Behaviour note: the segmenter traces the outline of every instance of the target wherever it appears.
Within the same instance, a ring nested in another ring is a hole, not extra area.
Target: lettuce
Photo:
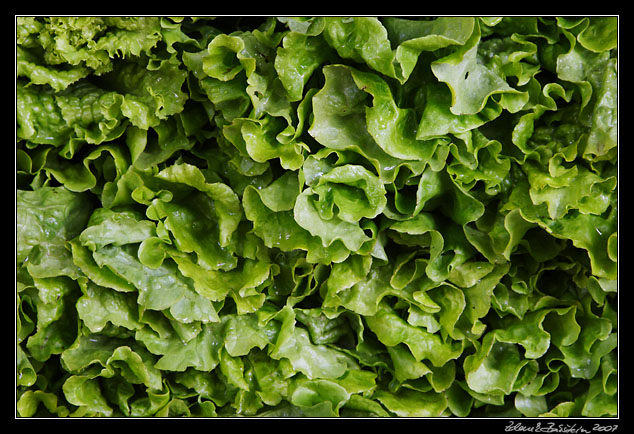
[[[16,411],[18,417],[456,417],[617,417],[618,413],[618,17],[611,17],[76,17],[17,16],[16,23]]]

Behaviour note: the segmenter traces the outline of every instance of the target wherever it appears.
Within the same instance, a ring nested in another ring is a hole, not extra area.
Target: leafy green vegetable
[[[618,17],[582,17],[65,17],[17,16],[16,23],[16,408],[18,417],[232,417],[618,417]]]

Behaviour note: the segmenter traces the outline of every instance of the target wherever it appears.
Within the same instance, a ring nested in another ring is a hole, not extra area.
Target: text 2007
[[[592,428],[594,432],[602,432],[609,433],[614,432],[618,429],[618,425],[616,424],[610,425],[606,425],[594,424]]]

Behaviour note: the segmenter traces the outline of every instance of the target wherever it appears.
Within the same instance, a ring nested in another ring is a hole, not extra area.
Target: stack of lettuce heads
[[[18,416],[83,416],[456,417],[617,416],[617,17],[358,17],[16,17],[16,399]]]

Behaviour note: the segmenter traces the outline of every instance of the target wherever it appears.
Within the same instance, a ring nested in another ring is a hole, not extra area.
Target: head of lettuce
[[[16,23],[16,408],[18,417],[233,417],[618,417],[617,67],[618,17],[228,17],[67,17],[17,16]]]

